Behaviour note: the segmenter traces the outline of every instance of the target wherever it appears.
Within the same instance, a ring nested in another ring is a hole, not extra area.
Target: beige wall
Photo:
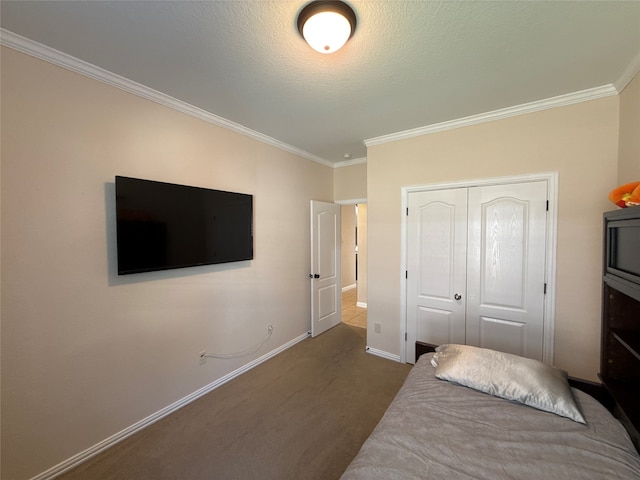
[[[356,242],[355,234],[356,228],[356,210],[355,205],[343,205],[341,208],[341,233],[342,241],[341,246],[342,284],[342,288],[353,286],[356,284],[355,250]]]
[[[595,380],[599,369],[601,270],[601,231],[602,213],[611,208],[606,196],[617,181],[619,97],[613,96],[597,100],[370,147],[368,151],[368,170],[367,174],[369,247],[368,264],[368,324],[381,323],[381,334],[368,327],[368,346],[399,356],[404,327],[401,323],[401,187],[408,186],[553,171],[559,172],[556,315],[555,322],[555,364],[575,376]]]
[[[638,73],[622,92],[620,96],[620,118],[619,151],[618,179],[617,183],[621,185],[627,183],[635,181],[640,181],[640,73]]]
[[[333,170],[9,49],[2,48],[2,154],[1,167],[2,241],[2,478],[17,480],[34,476],[130,426],[308,331],[310,324],[310,292],[306,281],[309,265],[309,199],[333,201]],[[255,257],[254,261],[117,277],[115,270],[114,175],[124,175],[254,194]],[[255,346],[266,334],[268,323],[274,325],[274,335],[255,355],[235,360],[213,360],[199,366],[199,351],[228,353]]]
[[[23,479],[38,474],[207,385],[308,330],[310,297],[306,279],[309,262],[309,199],[341,201],[368,198],[369,205],[361,205],[360,252],[370,259],[360,266],[359,299],[369,305],[369,322],[382,324],[381,335],[368,328],[368,346],[397,355],[400,351],[400,190],[402,186],[550,171],[559,171],[559,207],[555,363],[578,377],[595,379],[599,359],[601,213],[612,208],[605,198],[609,190],[629,177],[640,179],[638,120],[639,75],[622,95],[369,148],[367,163],[332,170],[3,47],[1,80],[2,154],[0,167],[2,219],[1,256],[2,478]],[[252,193],[255,197],[255,259],[249,262],[119,277],[115,274],[114,178],[115,174]],[[274,325],[274,337],[252,357],[227,361],[210,360],[201,367],[196,354],[202,350],[227,352],[249,348],[261,339],[268,323]]]
[[[334,178],[333,182],[334,190],[334,202],[350,202],[361,201],[367,198],[367,163],[347,166],[334,169]]]

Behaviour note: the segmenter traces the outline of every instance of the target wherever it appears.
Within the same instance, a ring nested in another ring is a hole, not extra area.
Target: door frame
[[[364,198],[351,199],[343,200],[338,200],[333,203],[337,204],[341,206],[360,205],[369,203],[365,196]],[[366,258],[363,262],[362,257],[358,258],[358,262],[361,262],[359,266],[365,265],[365,271],[368,271],[367,263],[369,258]],[[363,308],[367,308],[367,304],[363,302],[363,304],[356,305]],[[362,287],[356,279],[356,288]],[[360,269],[360,273],[357,275],[362,275],[362,269]],[[359,218],[356,222],[360,222]],[[368,324],[366,328],[368,329]]]
[[[400,282],[401,286],[400,311],[401,326],[400,339],[400,361],[405,364],[407,360],[406,336],[407,332],[407,285],[406,272],[408,268],[407,261],[407,233],[408,225],[407,218],[408,198],[409,194],[415,192],[497,185],[543,181],[547,183],[548,198],[550,203],[547,216],[545,275],[547,289],[544,304],[543,333],[543,362],[549,365],[553,364],[554,348],[556,274],[557,239],[558,195],[558,172],[545,172],[541,173],[468,180],[401,187],[401,259]]]

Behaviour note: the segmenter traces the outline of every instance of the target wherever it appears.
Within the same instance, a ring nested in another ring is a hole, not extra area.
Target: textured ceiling
[[[349,1],[359,18],[355,34],[342,50],[328,56],[316,52],[306,45],[296,30],[296,16],[307,1],[17,1],[1,0],[0,13],[2,28],[134,81],[295,148],[327,162],[343,162],[345,152],[355,159],[367,156],[364,140],[606,85],[614,85],[625,71],[640,63],[640,1],[479,1]]]

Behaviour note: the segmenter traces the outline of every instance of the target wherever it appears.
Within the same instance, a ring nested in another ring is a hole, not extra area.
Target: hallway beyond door
[[[367,325],[367,308],[357,307],[357,288],[352,288],[342,292],[342,322],[349,325],[366,329]]]

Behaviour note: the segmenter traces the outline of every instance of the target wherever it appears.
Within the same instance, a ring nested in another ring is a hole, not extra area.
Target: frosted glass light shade
[[[311,2],[304,7],[298,15],[297,24],[299,32],[313,49],[321,53],[332,53],[340,49],[353,34],[356,26],[356,19],[355,12],[345,2],[338,0],[317,0]]]
[[[348,20],[340,14],[335,12],[321,12],[309,18],[305,23],[303,27],[303,36],[309,45],[315,50],[321,53],[333,53],[342,47],[350,37],[351,33],[351,26]]]

